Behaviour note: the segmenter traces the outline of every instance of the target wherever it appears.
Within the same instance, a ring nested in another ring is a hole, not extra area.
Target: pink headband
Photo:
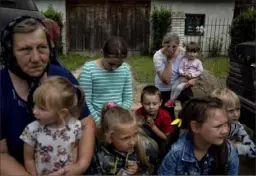
[[[107,103],[107,106],[110,108],[116,107],[118,105],[115,103],[110,101],[110,102]]]

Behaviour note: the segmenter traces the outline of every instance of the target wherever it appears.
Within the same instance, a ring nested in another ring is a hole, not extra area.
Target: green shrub
[[[209,39],[210,43],[209,46],[209,57],[214,57],[221,56],[221,52],[223,45],[223,38],[216,37],[215,38],[211,38]]]
[[[254,41],[255,39],[256,21],[256,9],[252,8],[253,9],[248,9],[247,11],[242,13],[233,20],[230,30],[231,42],[230,46],[230,50],[231,52],[234,47],[234,46],[240,43],[250,41]]]
[[[42,11],[42,12],[46,18],[48,18],[54,20],[59,26],[61,31],[62,31],[63,25],[63,17],[62,13],[57,11],[54,9],[53,9],[52,5],[49,5],[47,10],[46,11]],[[57,49],[59,53],[62,53],[63,48],[62,37],[62,33],[60,33],[60,38],[58,42],[58,47]]]
[[[160,9],[154,8],[154,9],[151,16],[152,26],[152,33],[153,31],[152,42],[151,51],[155,51],[161,47],[162,43],[162,39],[165,34],[166,34],[169,27],[171,23],[171,18],[172,12],[170,9],[166,9],[162,8]]]
[[[47,10],[46,11],[42,11],[42,12],[46,18],[48,18],[54,20],[56,22],[57,22],[61,29],[63,28],[63,15],[62,13],[57,11],[54,9],[53,9],[52,5],[49,5]]]

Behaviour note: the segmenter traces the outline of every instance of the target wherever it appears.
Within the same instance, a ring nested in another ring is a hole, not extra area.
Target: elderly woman
[[[27,125],[34,120],[33,114],[30,112],[33,106],[33,102],[31,98],[34,90],[49,76],[62,76],[70,80],[74,85],[78,83],[71,73],[67,70],[61,67],[50,64],[52,60],[54,60],[51,50],[51,45],[49,37],[45,28],[39,20],[29,17],[20,17],[10,22],[2,34],[1,42],[2,50],[0,62],[6,67],[0,71],[1,91],[0,103],[1,109],[1,117],[0,148],[0,171],[1,175],[28,175],[23,166],[23,143],[19,138],[22,132]],[[88,109],[85,104],[81,116],[81,121],[83,125],[83,133],[79,145],[78,158],[77,162],[66,166],[54,174],[66,174],[75,175],[84,173],[86,171],[90,164],[94,149],[95,141],[95,123]]]
[[[167,33],[164,37],[162,43],[162,48],[157,51],[156,52],[153,57],[153,60],[156,73],[155,80],[155,86],[161,91],[162,101],[162,106],[169,112],[173,119],[175,117],[174,110],[174,108],[169,108],[165,107],[165,103],[169,100],[171,91],[172,83],[179,78],[179,66],[184,54],[185,54],[185,50],[183,48],[179,47],[180,40],[178,35],[174,33]],[[194,82],[190,81],[191,82],[188,82],[186,86],[187,88],[182,91],[178,99],[180,100],[182,104],[193,96],[193,95],[192,91],[190,87],[194,85]]]

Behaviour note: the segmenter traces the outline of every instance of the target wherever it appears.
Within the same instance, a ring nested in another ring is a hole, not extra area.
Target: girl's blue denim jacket
[[[191,139],[192,139],[191,135],[187,132],[181,136],[176,143],[173,144],[170,150],[166,156],[165,157],[159,169],[158,170],[158,175],[207,175],[211,174],[211,170],[213,158],[210,153],[208,153],[203,161],[203,163],[201,163],[195,158],[194,153],[194,148]],[[239,159],[237,153],[229,141],[228,149],[229,153],[228,154],[228,160],[226,168],[226,171],[227,175],[238,175]]]

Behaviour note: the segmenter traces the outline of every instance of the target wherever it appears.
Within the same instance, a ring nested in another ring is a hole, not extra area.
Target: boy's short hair
[[[200,52],[200,46],[195,42],[189,42],[186,46],[186,51],[189,52]]]
[[[158,88],[152,85],[150,85],[145,87],[144,87],[141,94],[141,102],[142,104],[143,100],[145,94],[152,95],[158,95],[161,100],[161,93]]]
[[[237,94],[231,90],[227,88],[224,88],[220,89],[215,89],[211,94],[212,97],[215,97],[220,99],[220,101],[221,99],[225,108],[231,107],[240,106],[240,100]]]

